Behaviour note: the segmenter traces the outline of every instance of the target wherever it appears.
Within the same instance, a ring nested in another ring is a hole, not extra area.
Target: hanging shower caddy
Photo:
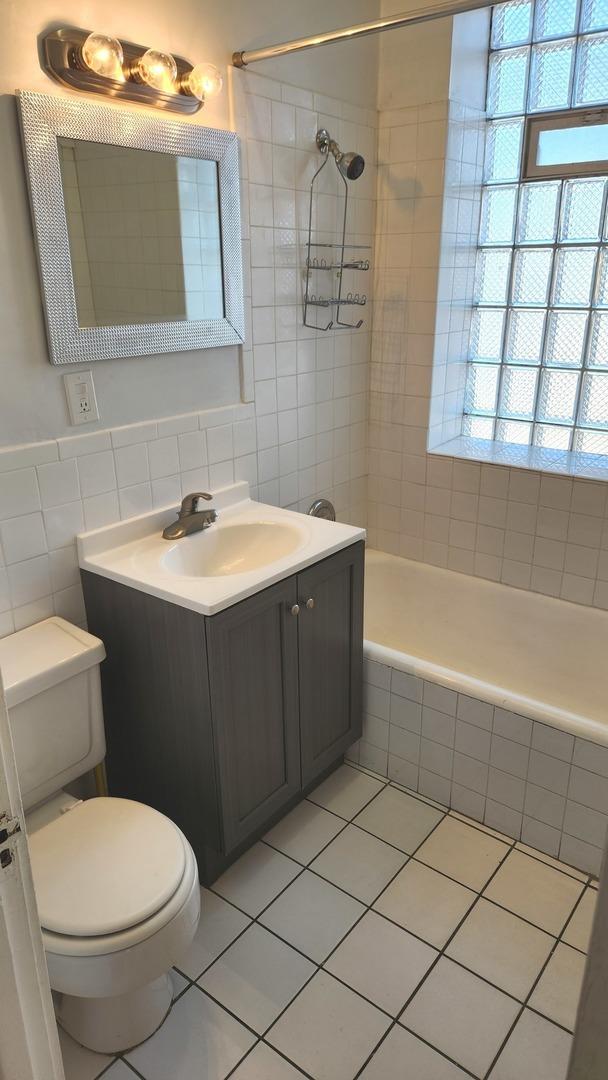
[[[361,156],[353,153],[343,154],[326,129],[320,129],[316,136],[316,144],[324,159],[311,180],[308,227],[304,305],[304,326],[328,332],[332,327],[355,330],[362,326],[363,318],[354,323],[343,321],[341,314],[341,307],[364,307],[367,302],[367,295],[350,292],[343,296],[343,270],[367,271],[371,268],[369,258],[360,257],[357,253],[370,252],[371,246],[353,244],[346,242],[346,233],[349,193],[347,178],[356,180],[363,170],[364,162]],[[315,183],[329,161],[330,151],[334,157],[339,175],[344,185],[344,201],[341,237],[334,243],[313,241],[312,217]],[[317,295],[311,291],[313,286],[313,276],[317,271],[335,273],[337,283],[336,296],[332,295],[331,285],[333,278],[328,278],[329,295]],[[335,309],[335,314],[324,327],[309,321],[309,312],[311,308]]]

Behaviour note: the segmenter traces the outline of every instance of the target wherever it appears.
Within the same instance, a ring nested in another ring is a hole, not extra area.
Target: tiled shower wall
[[[176,504],[186,491],[213,489],[243,478],[262,501],[305,510],[319,494],[334,500],[339,519],[365,525],[367,418],[370,336],[367,324],[359,331],[312,332],[302,326],[303,231],[311,171],[321,162],[313,140],[320,125],[366,156],[366,173],[354,188],[349,240],[371,245],[375,207],[375,113],[250,74],[235,72],[234,93],[236,127],[243,140],[243,223],[246,306],[248,333],[242,360],[245,403],[206,411],[203,403],[192,413],[0,450],[0,637],[55,613],[82,625],[84,614],[75,547],[76,533],[165,505]],[[339,208],[338,187],[326,189],[318,223],[329,241]],[[371,320],[371,306],[363,312]]]
[[[478,185],[483,154],[483,119],[478,111],[454,101],[440,100],[410,108],[383,110],[379,115],[379,145],[376,277],[370,393],[368,534],[370,544],[388,552],[576,602],[608,609],[608,484],[462,460],[427,452],[427,437],[434,448],[456,434],[461,408],[479,207]]]
[[[504,833],[588,872],[598,874],[608,827],[608,749],[558,729],[377,662],[365,660],[363,737],[349,755],[362,765]]]

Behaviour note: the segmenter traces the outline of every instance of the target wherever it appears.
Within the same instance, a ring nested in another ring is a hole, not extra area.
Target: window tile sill
[[[608,455],[599,455],[570,451],[553,450],[544,448],[503,443],[460,436],[429,449],[429,454],[434,454],[507,466],[560,475],[593,479],[608,480]]]

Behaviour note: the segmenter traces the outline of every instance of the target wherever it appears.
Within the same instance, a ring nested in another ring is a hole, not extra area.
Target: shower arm
[[[390,16],[373,21],[256,49],[233,52],[232,62],[235,67],[242,68],[264,60],[281,57],[293,53],[341,41],[352,40],[373,34],[420,24],[429,21],[491,7],[491,3],[486,0],[442,0],[442,2],[429,5],[406,13]]]

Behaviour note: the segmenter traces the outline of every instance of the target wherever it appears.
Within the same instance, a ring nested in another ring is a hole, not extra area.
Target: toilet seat
[[[102,797],[80,802],[30,835],[31,862],[41,924],[44,932],[65,942],[128,936],[128,931],[149,921],[163,911],[165,922],[168,914],[165,910],[179,890],[188,863],[185,839],[173,822],[151,807],[126,799]],[[91,950],[98,954],[106,951],[99,939]]]

